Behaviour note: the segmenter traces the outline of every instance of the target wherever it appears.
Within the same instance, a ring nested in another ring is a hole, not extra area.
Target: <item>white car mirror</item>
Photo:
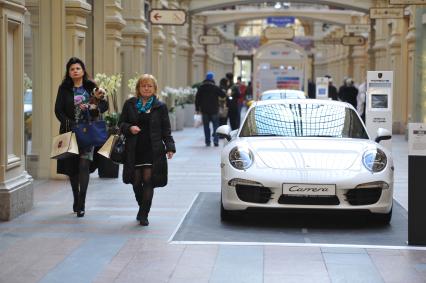
[[[392,135],[390,131],[386,129],[382,128],[378,128],[377,133],[377,135],[374,141],[378,143],[383,140],[387,140],[391,139]]]
[[[231,138],[230,134],[231,130],[230,126],[228,125],[223,125],[219,127],[218,127],[216,131],[216,133],[219,137],[223,137],[227,139],[229,141]]]

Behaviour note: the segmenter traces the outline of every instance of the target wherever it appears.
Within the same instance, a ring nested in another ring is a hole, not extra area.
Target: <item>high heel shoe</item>
[[[77,212],[77,217],[84,217],[85,213],[85,211],[83,210]]]
[[[141,216],[140,221],[140,225],[143,226],[148,226],[149,224],[148,218],[145,216]]]
[[[139,210],[137,214],[136,219],[138,221],[140,221],[142,217],[142,212],[143,214],[142,209],[143,208],[139,207]]]

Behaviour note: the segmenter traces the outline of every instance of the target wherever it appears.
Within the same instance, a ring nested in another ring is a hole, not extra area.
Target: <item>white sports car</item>
[[[221,158],[221,220],[231,219],[241,212],[253,208],[272,208],[346,210],[369,211],[377,221],[389,224],[392,214],[393,192],[393,162],[390,152],[378,142],[392,138],[388,130],[380,128],[374,141],[370,139],[363,123],[355,110],[350,104],[336,101],[288,99],[255,102],[248,111],[240,128],[232,132],[228,125],[220,126],[216,132],[228,140],[222,151]]]

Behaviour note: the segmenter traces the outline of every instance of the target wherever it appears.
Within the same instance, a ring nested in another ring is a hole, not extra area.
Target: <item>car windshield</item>
[[[240,132],[240,137],[267,136],[296,137],[323,137],[368,139],[367,133],[363,125],[355,111],[342,105],[299,103],[289,103],[287,104],[278,104],[258,105],[250,110]]]
[[[267,100],[286,99],[305,98],[305,97],[303,92],[295,91],[288,91],[288,90],[284,92],[267,92],[262,94],[260,100]]]

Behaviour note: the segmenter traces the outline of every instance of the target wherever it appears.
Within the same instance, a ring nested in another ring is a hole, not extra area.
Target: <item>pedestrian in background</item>
[[[365,113],[366,97],[367,85],[365,80],[359,87],[358,89],[357,102],[357,111],[364,122],[365,122]]]
[[[241,76],[238,76],[236,86],[237,86],[239,91],[238,104],[238,114],[240,118],[241,114],[242,109],[245,105],[246,97],[246,93],[247,87],[243,81]]]
[[[240,118],[238,110],[238,100],[239,96],[240,96],[238,87],[234,84],[233,79],[233,73],[228,72],[226,75],[227,81],[228,79],[227,95],[229,98],[229,107],[228,114],[230,122],[231,128],[233,130],[238,129],[240,125]]]
[[[205,79],[200,86],[197,91],[195,99],[195,107],[196,113],[201,113],[202,117],[205,139],[205,145],[210,147],[211,143],[211,135],[213,136],[213,140],[214,146],[219,146],[219,139],[216,133],[216,129],[218,128],[219,124],[219,119],[218,115],[219,109],[219,97],[225,97],[225,95],[221,89],[215,84],[213,72],[208,72]],[[210,128],[210,123],[212,123],[213,128],[211,132]]]
[[[226,95],[224,96],[219,97],[219,108],[218,112],[219,120],[219,126],[228,124],[227,123],[228,117],[228,108],[229,100],[227,96]],[[219,83],[219,88],[222,90],[223,94],[226,94],[227,88],[227,82],[228,82],[226,78],[222,78]]]
[[[357,108],[357,100],[358,90],[354,85],[354,83],[352,79],[347,77],[345,85],[339,91],[339,96],[342,101],[350,103],[356,110]]]
[[[67,63],[64,78],[58,90],[55,105],[55,114],[60,123],[60,134],[71,131],[75,125],[81,122],[89,122],[86,120],[94,120],[98,118],[100,113],[105,112],[108,108],[108,103],[103,97],[105,93],[100,90],[93,81],[89,80],[83,61],[75,57],[71,57]],[[71,184],[73,195],[73,211],[77,213],[77,217],[83,217],[85,213],[85,202],[89,179],[89,174],[96,169],[96,165],[91,166],[95,150],[93,146],[85,148],[79,147],[79,155],[74,156],[63,159],[57,161],[57,173],[68,175]]]
[[[333,80],[331,76],[329,75],[324,76],[328,78],[328,97],[332,99],[333,100],[337,101],[338,99],[338,94],[337,89],[333,84]]]
[[[125,157],[125,161],[123,169],[123,182],[127,184],[132,184],[136,200],[139,206],[139,210],[136,219],[140,221],[140,225],[145,226],[149,225],[148,216],[152,203],[154,191],[154,187],[162,187],[167,184],[168,174],[167,158],[171,159],[176,151],[175,147],[175,143],[171,134],[171,129],[170,122],[166,105],[158,100],[156,94],[158,89],[158,85],[154,76],[150,74],[144,74],[138,80],[136,84],[135,91],[136,96],[129,98],[125,103],[120,118],[120,130],[126,136]]]
[[[311,80],[313,79],[308,79],[308,98],[315,99],[316,97],[316,84]]]

